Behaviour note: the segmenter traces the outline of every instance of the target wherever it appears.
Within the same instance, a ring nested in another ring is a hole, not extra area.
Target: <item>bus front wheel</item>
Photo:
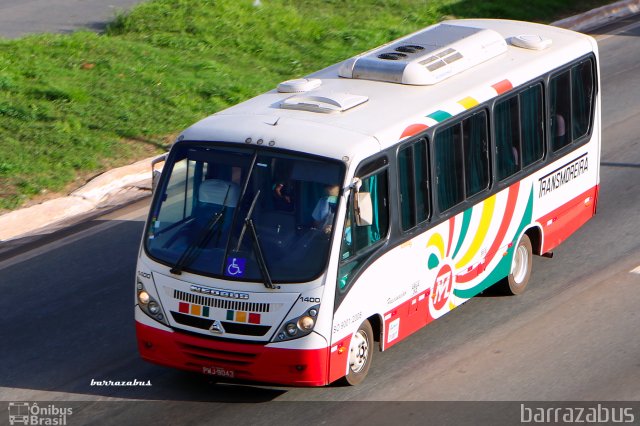
[[[374,343],[373,330],[368,320],[365,320],[354,335],[349,348],[349,365],[348,372],[345,378],[345,382],[349,385],[356,385],[363,381],[368,372],[372,362]]]
[[[515,249],[509,274],[503,283],[502,288],[506,294],[517,295],[524,292],[530,279],[532,268],[532,261],[533,255],[531,242],[528,236],[524,234]]]

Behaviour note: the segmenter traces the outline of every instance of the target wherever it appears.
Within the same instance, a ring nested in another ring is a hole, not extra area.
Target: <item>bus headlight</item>
[[[295,336],[297,334],[298,330],[297,326],[296,325],[292,323],[288,323],[286,326],[286,331],[287,335],[291,336]]]
[[[146,305],[149,303],[150,299],[150,298],[149,294],[145,291],[143,290],[138,293],[138,300],[140,304]]]
[[[315,324],[315,320],[309,316],[304,316],[299,319],[297,324],[298,328],[304,331],[311,331],[313,328]]]
[[[286,321],[274,338],[273,341],[278,342],[304,337],[312,332],[315,325],[320,305],[315,305],[307,310],[304,314],[297,318]]]
[[[148,305],[148,309],[151,314],[155,316],[159,314],[161,311],[160,307],[155,301],[151,301]]]
[[[136,285],[137,291],[137,295],[138,305],[145,314],[158,321],[166,325],[168,325],[166,320],[161,306],[146,290],[142,281],[138,280]]]

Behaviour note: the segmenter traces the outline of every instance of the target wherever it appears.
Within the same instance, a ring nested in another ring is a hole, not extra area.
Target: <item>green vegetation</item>
[[[354,0],[347,2],[335,0],[263,0],[255,7],[252,0],[154,0],[140,5],[130,13],[118,16],[103,35],[80,31],[70,35],[35,35],[16,40],[0,40],[0,211],[15,208],[42,194],[67,190],[101,171],[164,151],[172,135],[200,118],[274,87],[278,82],[303,75],[448,17],[496,17],[547,22],[606,2],[601,0],[532,0],[524,4],[507,0]]]

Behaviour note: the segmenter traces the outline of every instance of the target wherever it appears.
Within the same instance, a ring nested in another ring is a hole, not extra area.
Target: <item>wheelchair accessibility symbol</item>
[[[245,273],[246,259],[244,258],[239,258],[231,257],[227,258],[226,275],[242,277]]]

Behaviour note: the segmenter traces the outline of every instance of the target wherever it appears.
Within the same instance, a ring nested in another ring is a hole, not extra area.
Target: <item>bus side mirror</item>
[[[159,181],[159,179],[161,175],[161,170],[162,169],[158,170],[154,167],[158,164],[166,161],[168,154],[164,154],[152,160],[151,164],[152,178],[152,192],[155,192],[155,190]]]
[[[356,226],[368,226],[373,224],[373,208],[372,204],[371,195],[369,192],[356,192],[354,200],[354,207]]]

